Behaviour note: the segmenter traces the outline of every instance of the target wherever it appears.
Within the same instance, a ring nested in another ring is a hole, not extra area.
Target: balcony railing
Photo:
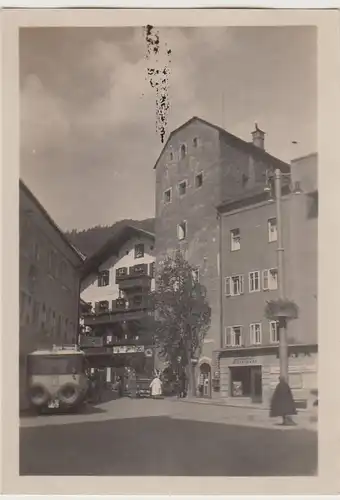
[[[124,281],[132,278],[145,277],[149,277],[151,280],[151,276],[149,272],[149,265],[145,263],[141,264],[138,264],[134,266],[129,267],[123,267],[116,270],[116,283],[118,284]]]
[[[130,336],[127,338],[118,337],[114,335],[92,336],[80,336],[79,341],[79,348],[93,348],[126,345],[153,345],[153,339],[148,332],[137,337],[135,336]]]
[[[79,338],[79,346],[82,347],[103,347],[104,345],[104,341],[103,337],[88,336],[84,335],[80,335]]]
[[[139,320],[144,318],[148,313],[147,307],[143,307],[143,304],[138,306],[130,307],[126,309],[112,309],[102,313],[98,314],[91,314],[84,316],[83,320],[84,322],[84,326],[91,326],[103,324],[117,323],[122,321],[126,321]]]

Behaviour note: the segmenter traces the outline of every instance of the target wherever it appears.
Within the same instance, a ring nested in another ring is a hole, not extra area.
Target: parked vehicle
[[[49,350],[36,350],[28,355],[27,363],[28,373],[28,397],[31,405],[36,411],[41,412],[45,410],[76,410],[80,408],[85,401],[89,386],[89,382],[86,372],[85,354],[75,346],[54,346]]]

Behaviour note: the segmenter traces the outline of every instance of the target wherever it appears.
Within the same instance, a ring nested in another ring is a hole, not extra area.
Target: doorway
[[[199,393],[200,397],[206,398],[210,398],[211,396],[211,368],[209,364],[207,363],[202,363],[200,366],[200,374],[199,389]]]
[[[250,398],[252,402],[257,403],[262,402],[262,368],[259,364],[255,366],[244,366],[230,367],[230,393],[231,397],[243,397]]]

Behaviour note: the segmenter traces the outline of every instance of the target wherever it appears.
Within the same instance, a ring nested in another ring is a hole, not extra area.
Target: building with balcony
[[[154,355],[152,335],[147,329],[145,321],[149,313],[148,294],[155,287],[154,266],[154,250],[155,234],[127,225],[115,232],[105,245],[101,248],[85,262],[81,286],[82,314],[81,322],[82,332],[79,339],[80,347],[84,349],[93,367],[106,368],[106,382],[112,381],[113,377],[125,367],[132,366],[139,373],[152,373],[154,365]]]
[[[204,395],[220,397],[218,382],[217,377],[219,366],[219,349],[224,345],[221,333],[222,310],[224,306],[224,296],[221,292],[221,260],[225,248],[220,236],[220,222],[217,217],[216,206],[235,197],[248,197],[259,189],[262,193],[266,180],[266,171],[278,168],[283,172],[289,172],[290,165],[272,156],[265,150],[264,139],[265,133],[256,126],[250,143],[241,139],[218,127],[199,118],[194,117],[171,133],[155,165],[156,187],[156,268],[163,262],[165,256],[178,249],[182,250],[188,262],[198,270],[199,279],[206,288],[209,302],[212,309],[211,326],[204,342],[202,353],[197,366],[197,377],[202,376],[204,380]],[[236,232],[233,237],[236,246],[239,239]]]
[[[218,207],[221,246],[220,263],[221,272],[220,291],[222,300],[221,319],[221,347],[219,351],[220,396],[234,401],[242,399],[268,405],[278,381],[279,371],[278,347],[279,341],[277,323],[266,318],[264,313],[266,301],[278,298],[276,202],[260,188],[249,194],[227,200]],[[297,304],[299,309],[298,319],[288,321],[287,330],[289,349],[289,382],[296,400],[306,405],[313,400],[312,390],[317,389],[317,189],[317,154],[312,154],[291,162],[291,185],[282,187],[282,219],[284,258],[284,275],[286,296]]]
[[[19,189],[19,212],[20,234],[19,256],[20,294],[20,344],[19,362],[20,370],[20,406],[23,410],[27,405],[26,396],[26,362],[27,354],[35,349],[52,347],[53,344],[77,344],[78,325],[80,278],[83,259],[79,252],[71,245],[62,232],[36,198],[24,183],[20,180]]]

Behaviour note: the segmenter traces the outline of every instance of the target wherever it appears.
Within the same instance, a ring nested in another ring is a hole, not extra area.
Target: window
[[[257,345],[261,344],[262,340],[262,328],[261,323],[252,323],[254,324],[250,324],[250,343],[253,345]]]
[[[142,258],[144,257],[144,244],[136,244],[135,247],[135,251],[134,249],[135,255],[135,259]]]
[[[172,151],[170,151],[169,154],[169,160],[172,161],[173,161],[174,157],[174,155]]]
[[[260,291],[260,271],[254,271],[249,273],[249,292],[255,292]]]
[[[279,333],[278,322],[276,321],[271,321],[269,322],[270,330],[270,342],[273,343],[279,343]]]
[[[233,229],[235,230],[231,230],[230,235],[231,233],[231,251],[236,251],[240,249],[240,229]]]
[[[109,284],[109,272],[108,270],[104,270],[100,272],[98,276],[98,287],[102,287],[110,285]]]
[[[202,187],[203,183],[203,173],[200,173],[196,175],[195,180],[195,187],[198,188]]]
[[[225,280],[225,294],[228,296],[236,296],[244,293],[244,276],[242,275],[233,275],[235,276],[226,277]]]
[[[187,149],[185,144],[182,144],[180,147],[180,158],[183,159],[184,159],[187,153]]]
[[[194,137],[196,138],[193,138],[193,147],[196,148],[199,146],[199,141],[198,137]]]
[[[278,286],[278,272],[276,268],[272,268],[274,269],[263,270],[262,274],[263,284],[263,290],[277,290]]]
[[[172,195],[172,191],[170,187],[169,189],[164,192],[164,203],[171,203]]]
[[[109,307],[109,302],[106,300],[102,301],[99,301],[98,306],[99,313],[100,312],[104,312],[108,311]]]
[[[242,326],[233,326],[231,327],[227,327],[225,331],[225,346],[241,346],[242,344]]]
[[[186,194],[187,186],[187,181],[183,181],[178,184],[178,191],[180,196],[184,196]]]
[[[185,239],[187,236],[187,225],[186,221],[181,222],[183,223],[178,224],[177,229],[177,234],[178,238],[180,241]]]
[[[34,258],[36,262],[37,260],[37,263],[40,259],[40,250],[39,245],[40,244],[36,243],[34,245]]]
[[[277,223],[276,218],[272,218],[268,220],[268,241],[271,242],[277,241]]]

